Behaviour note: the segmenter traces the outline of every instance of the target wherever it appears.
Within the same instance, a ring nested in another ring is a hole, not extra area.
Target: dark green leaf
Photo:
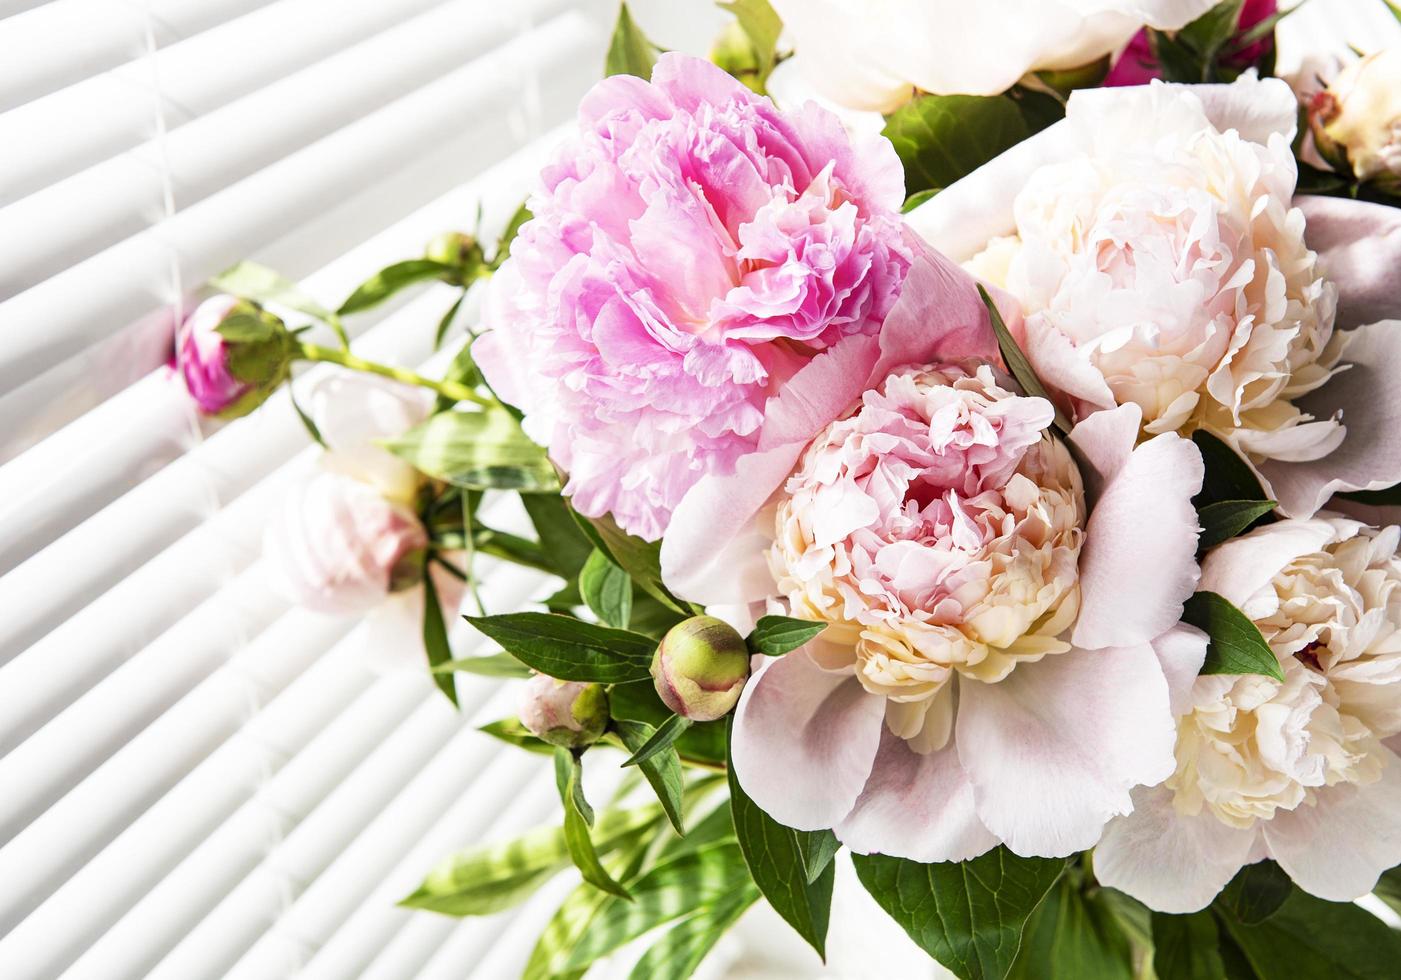
[[[680,613],[659,601],[634,582],[633,587],[633,606],[629,629],[660,640],[670,629],[686,618]]]
[[[621,683],[650,677],[650,663],[657,643],[650,638],[577,620],[556,614],[527,612],[484,617],[465,617],[472,625],[532,668],[557,679],[606,683]]]
[[[719,939],[759,897],[757,889],[747,882],[727,899],[691,914],[666,931],[642,956],[630,974],[630,980],[688,980]]]
[[[689,719],[679,715],[673,715],[651,732],[648,739],[638,748],[634,750],[632,756],[622,764],[628,766],[640,764],[669,749],[674,752],[673,744],[690,725]]]
[[[595,546],[582,531],[573,514],[562,497],[551,494],[522,495],[521,500],[534,527],[544,554],[556,573],[567,580],[577,577]]]
[[[648,542],[622,531],[608,514],[600,518],[586,518],[571,510],[584,533],[596,547],[608,554],[614,562],[628,572],[632,579],[659,601],[679,612],[689,614],[690,608],[670,593],[663,584],[660,566],[660,542]]]
[[[1270,512],[1278,505],[1272,500],[1227,500],[1205,505],[1198,513],[1202,531],[1199,541],[1199,550],[1206,550],[1234,537],[1253,525],[1259,518]]]
[[[556,747],[554,755],[557,788],[568,809],[571,805],[591,828],[595,818],[594,810],[585,797],[582,785],[582,769],[581,754],[576,754],[562,747]]]
[[[478,553],[543,571],[553,573],[555,569],[550,559],[536,542],[478,524],[474,530],[473,547]],[[441,546],[450,550],[455,542],[451,535],[443,535]],[[543,494],[524,494],[520,499],[527,500],[548,496]],[[460,545],[465,548],[465,538]]]
[[[609,692],[610,711],[614,719],[642,721],[655,728],[665,723],[673,714],[656,693],[654,684],[650,675],[644,680],[614,685]],[[678,752],[684,760],[723,765],[726,757],[726,721],[693,723],[675,743]]]
[[[1227,906],[1213,905],[1218,921],[1242,955],[1245,962],[1258,980],[1296,980],[1300,978],[1327,977],[1342,980],[1394,980],[1401,957],[1401,937],[1369,912],[1351,903],[1328,903],[1296,888],[1274,914],[1254,925],[1241,922]]]
[[[668,745],[664,751],[638,763],[640,769],[653,789],[677,834],[685,834],[683,819],[682,796],[683,781],[680,762],[674,746]],[[636,756],[652,737],[655,729],[643,722],[621,720],[614,722],[614,727],[628,750]]]
[[[992,299],[983,286],[978,284],[978,292],[989,313],[992,326],[1003,358],[1010,372],[1027,396],[1042,398],[1051,403],[1055,411],[1054,424],[1063,436],[1069,434],[1072,425],[1044,388],[1016,341],[1006,326]]]
[[[1218,502],[1268,499],[1254,473],[1246,462],[1232,449],[1218,438],[1207,431],[1199,429],[1192,434],[1192,440],[1202,454],[1205,470],[1203,488],[1192,501],[1199,510]]]
[[[1214,59],[1217,54],[1236,33],[1245,0],[1223,0],[1195,20],[1184,27],[1177,33],[1177,40],[1187,45],[1205,60]]]
[[[660,50],[648,40],[634,22],[625,1],[620,5],[619,14],[606,57],[604,71],[605,76],[628,74],[649,80]]]
[[[360,284],[342,304],[337,312],[343,316],[370,308],[383,302],[395,294],[412,285],[430,280],[454,276],[459,272],[456,267],[429,259],[419,258],[396,263],[382,269]]]
[[[1387,488],[1370,491],[1356,491],[1341,493],[1339,497],[1372,506],[1394,506],[1401,505],[1401,484]]]
[[[830,862],[812,883],[807,881],[803,855],[818,848],[800,840],[804,833],[778,823],[749,798],[737,780],[731,758],[727,769],[731,798],[731,811],[737,838],[755,884],[772,906],[820,955],[824,957],[835,871]]]
[[[1256,625],[1224,597],[1212,592],[1196,592],[1185,603],[1182,620],[1206,632],[1209,639],[1208,650],[1201,674],[1260,674],[1283,682],[1284,676],[1278,659],[1265,641]]]
[[[590,834],[593,812],[584,798],[581,783],[582,768],[578,757],[564,749],[556,749],[556,774],[564,809],[564,836],[569,857],[587,882],[600,890],[626,899],[630,897],[626,889],[615,880],[602,865]]]
[[[656,927],[699,909],[714,906],[733,898],[736,891],[744,888],[748,877],[737,845],[732,842],[720,842],[679,856],[648,871],[629,885],[633,903],[609,902],[601,910],[573,950],[564,966],[566,970],[583,968]]]
[[[1272,915],[1282,906],[1294,889],[1291,879],[1275,862],[1267,860],[1244,867],[1220,893],[1216,901],[1217,908],[1227,908],[1233,916],[1246,925],[1256,925]]]
[[[947,187],[1031,135],[1031,130],[1014,100],[1006,96],[920,95],[906,103],[888,117],[883,133],[892,143],[904,166],[907,193],[911,194],[928,189]]]
[[[1072,874],[1066,873],[1051,889],[1029,919],[1022,934],[1021,944],[1009,974],[1014,980],[1035,980],[1042,977],[1073,977],[1077,980],[1135,980],[1131,942],[1110,908],[1102,899],[1100,890],[1084,892]]]
[[[1401,868],[1394,868],[1383,873],[1374,889],[1373,893],[1395,911],[1401,914]]]
[[[881,855],[853,856],[859,879],[876,900],[900,924],[918,945],[964,980],[1000,980],[1007,975],[1016,956],[1026,922],[1065,868],[1063,859],[1021,858],[1000,845],[985,854],[966,862],[926,864]]]
[[[425,570],[423,577],[424,599],[424,617],[422,627],[422,634],[430,668],[452,661],[452,652],[448,644],[446,626],[432,575]],[[434,670],[434,682],[455,707],[458,703],[455,678],[450,673],[439,673]]]
[[[1153,966],[1159,980],[1215,980],[1227,975],[1220,953],[1220,939],[1215,921],[1208,910],[1184,915],[1173,915],[1156,912],[1152,913],[1152,934],[1154,946]]]
[[[479,730],[509,744],[534,752],[542,754],[553,755],[555,747],[545,742],[529,732],[517,718],[507,718],[481,726]]]
[[[601,551],[593,550],[579,575],[579,591],[587,606],[604,624],[621,629],[627,628],[631,615],[633,592],[632,582],[628,574]]]
[[[448,411],[433,415],[401,436],[383,441],[383,446],[425,474],[467,489],[494,489],[517,490],[523,493],[557,492],[559,488],[557,477],[542,448],[532,443],[509,413],[496,409],[470,412]]]
[[[522,203],[513,214],[498,240],[494,254],[489,264],[490,268],[494,270],[500,267],[509,257],[513,243],[522,226],[534,217],[526,204]]]
[[[494,655],[476,656],[466,658],[449,660],[432,667],[432,673],[442,673],[463,672],[481,676],[524,679],[532,676],[532,670],[508,653],[503,652]]]
[[[825,871],[842,845],[830,829],[797,834],[806,881],[811,884]]]
[[[750,651],[771,656],[779,656],[802,646],[813,639],[825,629],[828,624],[776,615],[767,615],[759,618],[754,629],[746,639]]]
[[[753,47],[759,63],[759,81],[761,88],[768,78],[775,64],[777,43],[783,26],[781,20],[767,0],[717,0],[719,6],[732,12]]]

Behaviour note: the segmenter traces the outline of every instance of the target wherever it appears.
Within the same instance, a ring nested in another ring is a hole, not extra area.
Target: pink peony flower
[[[264,401],[288,376],[290,357],[286,333],[280,321],[250,304],[231,296],[220,294],[205,300],[181,325],[177,333],[175,362],[189,393],[203,413],[226,418],[238,417],[251,411]],[[230,342],[218,330],[235,313],[246,313],[257,317],[266,332],[265,336]]]
[[[1162,77],[1161,68],[1153,54],[1146,28],[1137,33],[1116,61],[1105,80],[1104,85],[1117,87],[1141,85]],[[1242,70],[1256,64],[1274,47],[1273,33],[1237,51],[1230,51],[1221,62],[1227,66]],[[1237,35],[1243,34],[1277,13],[1278,0],[1245,0],[1238,23]]]
[[[1071,437],[1089,467],[1083,475],[1066,447],[1048,433],[1054,410],[1045,400],[1012,395],[985,365],[899,370],[811,441],[796,468],[758,487],[773,504],[750,516],[729,514],[724,485],[700,485],[711,502],[709,536],[750,542],[748,558],[734,551],[710,562],[700,535],[663,543],[663,569],[704,569],[685,578],[686,597],[762,601],[830,625],[814,642],[779,659],[761,658],[736,710],[732,747],[735,771],[746,791],[777,820],[800,829],[831,828],[850,849],[938,862],[970,858],[1003,841],[1020,854],[1063,855],[1094,845],[1108,819],[1131,810],[1130,790],[1160,781],[1173,771],[1174,701],[1185,695],[1205,655],[1205,636],[1178,623],[1183,602],[1196,585],[1196,516],[1189,499],[1200,487],[1203,466],[1194,445],[1173,433],[1137,445],[1139,410],[1130,404],[1091,417]],[[762,581],[748,565],[765,565],[767,581],[736,597],[729,584]]]
[[[509,261],[492,281],[484,312],[490,331],[473,349],[478,363],[498,396],[524,410],[526,429],[570,476],[565,492],[586,516],[612,514],[622,528],[651,541],[660,537],[685,493],[707,473],[732,474],[740,457],[759,448],[769,414],[765,406],[815,355],[876,334],[892,312],[916,253],[902,238],[903,170],[889,142],[872,137],[853,142],[835,117],[812,104],[787,115],[707,62],[672,54],[659,59],[651,83],[626,75],[601,81],[581,103],[578,135],[561,148],[529,203],[534,218],[521,229]],[[845,403],[857,394],[864,373],[843,385]]]

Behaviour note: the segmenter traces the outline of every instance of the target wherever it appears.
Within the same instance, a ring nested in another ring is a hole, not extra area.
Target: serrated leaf
[[[564,836],[569,857],[586,882],[603,891],[624,899],[630,899],[628,891],[611,876],[601,863],[589,829],[595,815],[582,794],[582,768],[579,757],[562,748],[556,750],[556,774],[560,787],[561,800],[564,805]]]
[[[754,629],[745,640],[750,652],[774,656],[780,656],[804,645],[826,629],[828,624],[776,615],[766,615],[759,618]]]
[[[511,841],[477,846],[452,855],[430,872],[419,889],[398,904],[453,915],[486,915],[511,907],[533,894],[544,882],[570,864],[570,853],[563,828],[541,827]],[[605,853],[647,834],[663,818],[659,807],[649,806],[625,811],[610,811],[603,814],[593,838],[595,848]]]
[[[1268,500],[1252,468],[1232,449],[1210,432],[1198,429],[1192,435],[1192,440],[1202,454],[1205,472],[1203,488],[1193,499],[1194,505],[1200,510],[1214,503],[1232,501]]]
[[[554,614],[526,612],[483,617],[464,617],[476,628],[530,667],[557,679],[611,684],[650,678],[650,663],[657,644],[651,638]]]
[[[673,744],[690,725],[690,720],[680,715],[673,715],[654,729],[644,743],[634,750],[632,756],[623,763],[624,766],[638,765],[669,749],[674,752]]]
[[[733,13],[740,27],[748,38],[758,59],[760,88],[764,86],[775,64],[777,43],[782,30],[782,21],[767,0],[717,0],[719,6]]]
[[[448,643],[446,626],[433,577],[425,568],[423,576],[424,602],[424,614],[422,626],[422,635],[430,670],[451,660],[452,654]],[[458,702],[455,679],[450,672],[445,674],[434,671],[433,678],[436,685],[456,708]]]
[[[719,939],[760,896],[752,885],[747,884],[724,901],[691,914],[666,931],[642,956],[629,975],[630,980],[685,980],[692,975]]]
[[[662,751],[638,763],[639,768],[656,794],[670,822],[679,835],[685,835],[682,797],[683,777],[680,761],[674,746],[668,744]],[[655,733],[655,729],[644,722],[615,720],[613,726],[627,748],[635,756],[645,746]]]
[[[1026,923],[1066,867],[1063,859],[1023,858],[1000,846],[970,861],[926,864],[880,855],[852,855],[859,879],[868,891],[920,947],[963,980],[1003,980],[1015,959]]]
[[[1296,980],[1300,978],[1325,977],[1346,980],[1392,980],[1396,975],[1397,963],[1401,961],[1401,936],[1376,917],[1353,903],[1332,903],[1314,897],[1296,888],[1274,914],[1254,925],[1241,922],[1227,907],[1212,905],[1217,921],[1242,954],[1244,964],[1258,980]]]
[[[650,870],[630,884],[631,903],[611,901],[601,909],[564,964],[565,971],[584,968],[648,931],[696,910],[727,901],[748,883],[748,876],[737,845],[732,842],[719,842],[679,856]]]
[[[631,579],[626,572],[601,551],[593,550],[579,574],[579,592],[587,606],[604,624],[621,629],[627,628],[631,616],[633,587]]]
[[[661,49],[650,42],[635,23],[625,2],[620,4],[619,13],[605,61],[604,76],[624,74],[632,75],[649,80]]]
[[[1284,675],[1278,659],[1253,622],[1225,598],[1213,592],[1196,592],[1185,602],[1182,620],[1200,629],[1208,635],[1209,643],[1201,674],[1261,674],[1283,682]]]
[[[341,305],[337,312],[341,316],[365,310],[381,303],[411,285],[458,274],[459,270],[454,266],[424,258],[418,258],[395,263],[380,270],[359,285]]]
[[[433,415],[401,436],[380,441],[383,447],[427,475],[466,489],[491,489],[516,490],[525,493],[558,492],[558,479],[543,449],[531,441],[507,412],[497,409],[472,412],[448,411]]]
[[[1102,892],[1086,893],[1070,874],[1063,874],[1029,918],[1023,931],[1019,949],[1008,975],[1012,980],[1037,980],[1044,977],[1072,977],[1078,980],[1135,980],[1132,944],[1110,908],[1102,899]]]
[[[1261,517],[1271,512],[1278,505],[1273,500],[1226,500],[1206,505],[1197,512],[1202,529],[1199,541],[1199,550],[1205,551],[1245,531]]]
[[[986,308],[1004,361],[1009,371],[1027,396],[1042,398],[1051,404],[1055,412],[1053,424],[1064,437],[1069,435],[1071,424],[1040,382],[1032,367],[1007,327],[993,300],[982,285],[978,284],[977,289]]]
[[[1183,915],[1173,915],[1156,912],[1152,913],[1152,936],[1154,945],[1153,966],[1159,980],[1210,980],[1227,976],[1220,952],[1220,939],[1215,921],[1209,910]]]
[[[540,754],[553,755],[555,746],[545,742],[534,735],[516,718],[506,718],[481,726],[478,730],[509,744]]]
[[[532,670],[509,653],[503,652],[492,655],[483,655],[451,660],[435,665],[431,669],[433,673],[445,673],[460,672],[474,674],[479,676],[526,679],[532,676]]]
[[[904,166],[907,194],[913,194],[928,189],[945,188],[1030,136],[1032,131],[1015,101],[1008,96],[932,95],[916,96],[887,117],[883,133],[892,143]]]
[[[739,846],[756,886],[777,912],[824,958],[835,872],[831,863],[811,882],[807,881],[803,855],[815,847],[803,839],[804,833],[778,823],[749,798],[736,778],[732,758],[726,768],[731,797],[731,813]]]

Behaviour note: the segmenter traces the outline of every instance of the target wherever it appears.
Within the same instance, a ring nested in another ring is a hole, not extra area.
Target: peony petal
[[[1003,681],[991,684],[962,681],[955,737],[959,758],[974,784],[977,812],[984,825],[1021,855],[1063,856],[1095,845],[1108,819],[1131,811],[1130,789],[1163,780],[1174,770],[1175,725],[1170,708],[1168,687],[1152,648],[1146,643],[1135,647],[1089,651],[1076,649],[1032,663],[1022,663]]]
[[[1258,835],[1256,830],[1230,827],[1207,811],[1187,817],[1175,811],[1171,791],[1162,786],[1136,789],[1133,793],[1134,813],[1111,820],[1093,854],[1094,874],[1101,884],[1119,889],[1159,912],[1186,913],[1205,908],[1243,865],[1251,862],[1251,849]]]
[[[1204,662],[1208,644],[1207,634],[1190,625],[1180,623],[1150,642],[1168,685],[1171,709],[1174,716],[1179,717],[1193,709],[1192,688]]]
[[[1195,589],[1199,573],[1195,558],[1199,525],[1191,499],[1201,488],[1204,470],[1200,454],[1193,443],[1169,432],[1152,438],[1134,450],[1125,466],[1108,480],[1091,512],[1080,558],[1081,610],[1071,638],[1076,645],[1088,649],[1145,643],[1170,629],[1181,617],[1182,605]]]
[[[1338,288],[1337,326],[1347,328],[1401,316],[1401,210],[1389,206],[1343,198],[1299,196],[1293,202],[1306,215],[1306,244],[1319,253],[1322,271]]]
[[[1321,460],[1299,463],[1265,462],[1258,467],[1285,516],[1309,518],[1338,491],[1383,489],[1401,482],[1401,387],[1394,382],[1401,374],[1401,320],[1390,320],[1355,329],[1345,350],[1344,362],[1352,365],[1319,389],[1297,400],[1301,409],[1321,419],[1340,411],[1347,431],[1341,446]]]
[[[1300,556],[1318,551],[1334,539],[1333,529],[1325,523],[1314,521],[1287,521],[1265,525],[1246,534],[1229,540],[1211,550],[1203,561],[1199,588],[1221,595],[1237,606],[1242,606],[1288,564]]]
[[[851,811],[869,777],[880,744],[885,698],[866,692],[855,676],[824,672],[801,650],[763,664],[745,687],[735,713],[731,749],[736,776],[746,792],[768,814],[781,823],[803,831],[834,827]]]
[[[875,336],[859,335],[848,337],[804,364],[767,404],[758,447],[761,452],[795,443],[805,443],[820,430],[847,410],[859,399],[879,355],[879,341]]]
[[[1128,403],[1115,409],[1094,413],[1076,425],[1070,433],[1070,440],[1086,465],[1080,468],[1092,503],[1096,500],[1107,484],[1127,465],[1136,444],[1142,418],[1141,409],[1135,403]]]
[[[886,726],[871,774],[850,814],[834,828],[839,839],[855,854],[880,853],[927,863],[968,860],[992,848],[998,842],[976,816],[972,786],[958,759],[953,743],[936,752],[920,755]]]
[[[1373,890],[1381,873],[1401,863],[1401,758],[1384,749],[1380,751],[1385,764],[1380,780],[1366,785],[1343,784],[1317,789],[1314,805],[1304,804],[1263,824],[1265,840],[1271,855],[1300,887],[1309,893],[1330,901],[1352,901]]]

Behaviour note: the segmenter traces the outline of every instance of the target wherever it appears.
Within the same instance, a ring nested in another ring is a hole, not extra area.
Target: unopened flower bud
[[[526,682],[520,712],[520,721],[531,733],[551,744],[568,748],[581,748],[598,740],[606,729],[609,719],[608,698],[602,686],[595,683],[562,681],[542,674],[537,674]]]
[[[1314,97],[1310,105],[1310,124],[1320,155],[1339,171],[1350,173],[1362,182],[1372,182],[1386,193],[1401,194],[1401,47],[1374,52],[1346,68],[1326,90]]]
[[[740,26],[738,20],[732,20],[715,39],[709,54],[710,60],[723,70],[752,90],[762,94],[763,87],[760,81],[760,64],[758,54],[749,36]]]
[[[282,321],[255,304],[224,294],[207,299],[185,320],[177,334],[176,362],[187,388],[203,413],[223,418],[235,418],[248,414],[270,396],[289,376],[294,344]]]
[[[442,278],[457,284],[462,284],[470,274],[484,263],[484,255],[480,245],[473,236],[462,232],[453,231],[440,233],[431,239],[425,248],[425,258],[454,268],[454,273],[444,273]]]
[[[672,711],[694,721],[710,721],[723,717],[735,706],[749,673],[750,655],[744,640],[736,630],[722,620],[708,616],[698,616],[686,620],[674,627],[666,634],[653,657],[651,671],[658,694]]]

